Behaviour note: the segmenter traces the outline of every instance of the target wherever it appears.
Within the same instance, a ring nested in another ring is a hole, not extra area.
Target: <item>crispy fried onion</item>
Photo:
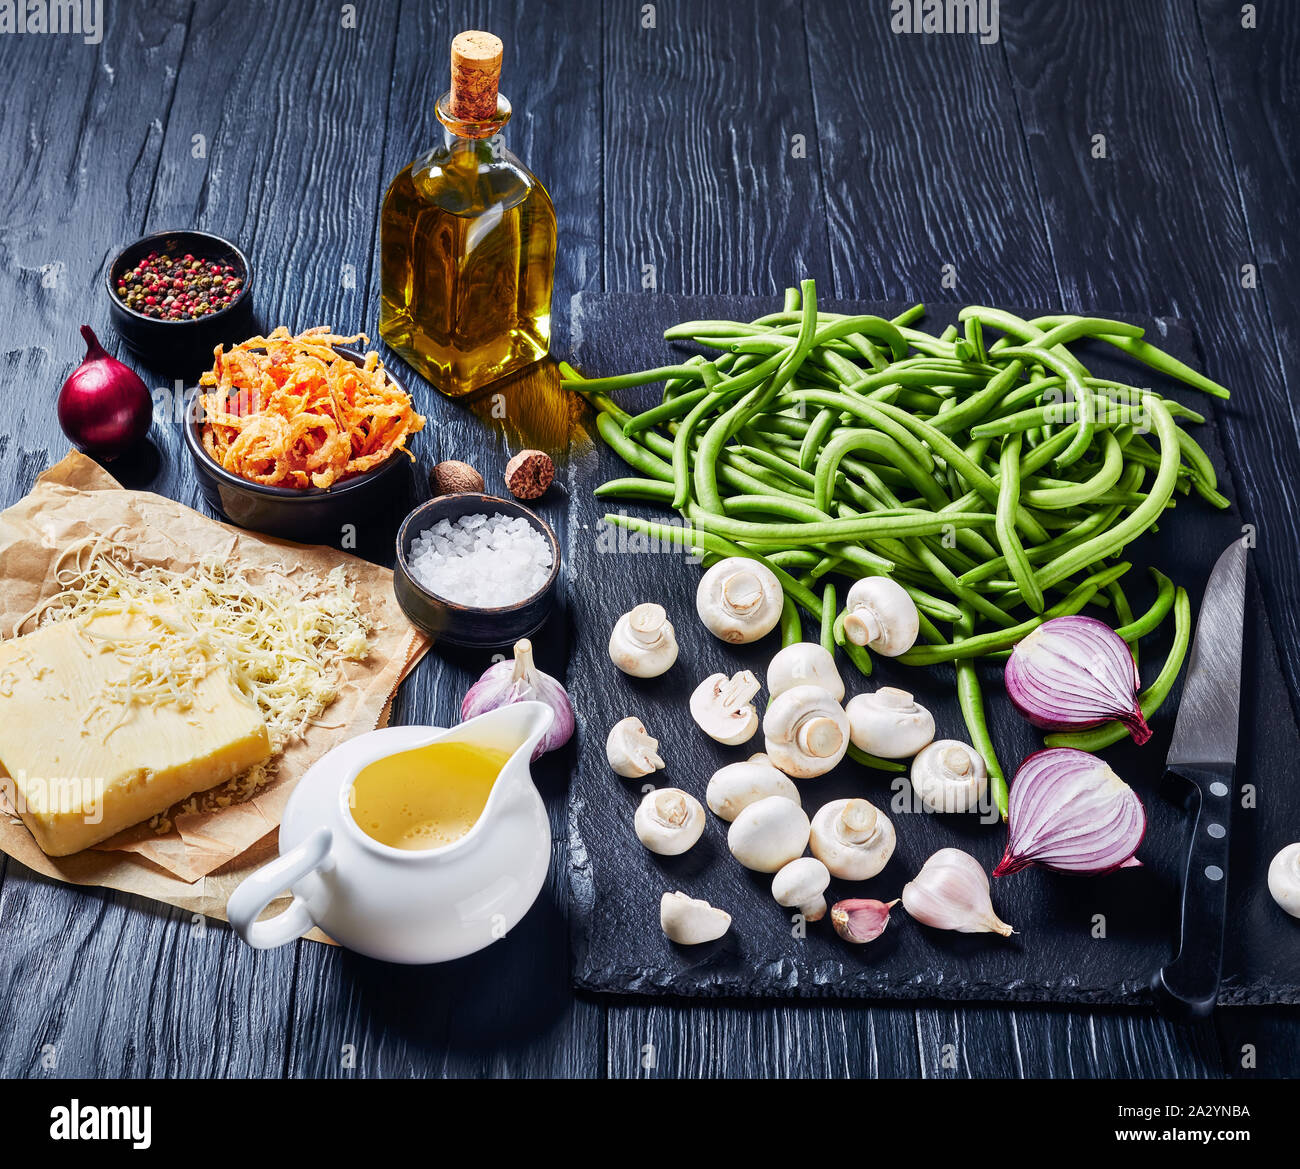
[[[412,457],[405,444],[408,436],[422,429],[426,420],[414,410],[410,396],[392,383],[374,351],[367,352],[361,367],[336,352],[335,345],[370,344],[365,333],[347,337],[333,334],[328,326],[317,326],[295,337],[282,325],[267,336],[250,338],[226,352],[220,345],[214,352],[214,366],[200,378],[201,436],[205,450],[223,468],[250,481],[268,486],[322,489],[347,478],[374,469],[399,450]]]

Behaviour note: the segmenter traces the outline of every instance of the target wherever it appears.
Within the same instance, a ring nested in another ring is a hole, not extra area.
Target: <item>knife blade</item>
[[[1221,554],[1210,575],[1198,621],[1165,772],[1166,780],[1181,788],[1186,803],[1196,811],[1183,888],[1180,940],[1176,957],[1153,976],[1153,988],[1163,1009],[1179,1017],[1204,1017],[1214,1009],[1220,984],[1226,907],[1230,819],[1238,744],[1247,547],[1239,538]]]

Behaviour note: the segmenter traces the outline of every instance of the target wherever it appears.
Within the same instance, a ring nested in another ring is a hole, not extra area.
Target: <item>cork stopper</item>
[[[503,47],[501,40],[491,33],[471,30],[462,32],[454,38],[451,48],[451,89],[449,109],[453,117],[469,122],[484,122],[493,118],[497,109],[498,86],[502,61]]]

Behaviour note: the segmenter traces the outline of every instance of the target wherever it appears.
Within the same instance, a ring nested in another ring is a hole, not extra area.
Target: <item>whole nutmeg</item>
[[[547,454],[538,450],[528,449],[519,452],[507,464],[504,477],[508,490],[517,498],[524,500],[536,499],[543,495],[553,481],[555,470],[553,462]]]
[[[454,460],[447,460],[436,464],[431,473],[431,484],[437,496],[466,492],[481,492],[484,487],[484,480],[477,470],[466,463]]]

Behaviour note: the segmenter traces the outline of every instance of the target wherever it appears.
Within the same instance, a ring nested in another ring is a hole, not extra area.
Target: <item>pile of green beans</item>
[[[631,374],[584,379],[566,366],[564,385],[585,395],[597,411],[597,432],[637,473],[601,484],[596,495],[658,504],[678,511],[687,527],[611,513],[606,521],[693,548],[706,557],[744,555],[768,564],[787,591],[781,629],[783,645],[802,639],[801,610],[811,618],[826,648],[841,650],[864,675],[871,672],[871,656],[845,638],[832,577],[890,576],[908,590],[921,616],[921,638],[899,661],[917,666],[953,662],[970,739],[987,757],[995,795],[1005,811],[1006,786],[986,728],[974,660],[999,659],[1043,620],[1093,607],[1112,610],[1121,635],[1132,645],[1174,614],[1173,648],[1156,683],[1141,696],[1147,714],[1163,701],[1185,655],[1192,620],[1185,593],[1157,572],[1158,599],[1135,619],[1121,581],[1130,568],[1123,550],[1193,491],[1214,507],[1227,507],[1209,458],[1181,424],[1203,422],[1201,415],[1148,388],[1093,377],[1069,346],[1084,339],[1107,343],[1155,371],[1218,398],[1230,392],[1143,339],[1142,329],[1122,321],[1057,314],[1028,319],[977,305],[961,310],[960,323],[935,336],[916,327],[925,307],[917,304],[894,319],[819,312],[813,280],[785,293],[784,310],[751,321],[685,321],[664,335],[702,350],[679,363]],[[620,390],[663,382],[662,402],[632,415],[610,397]],[[1058,740],[1099,746],[1116,739],[1116,724]]]

